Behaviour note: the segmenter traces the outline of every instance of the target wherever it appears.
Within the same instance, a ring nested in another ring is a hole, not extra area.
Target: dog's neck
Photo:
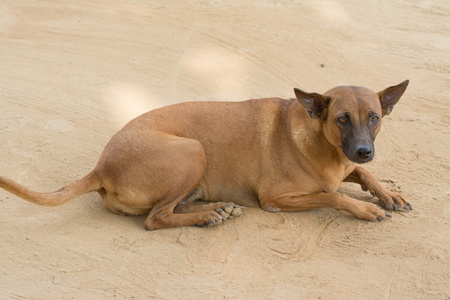
[[[285,123],[283,127],[286,128],[287,133],[292,141],[293,145],[297,148],[299,152],[310,151],[306,153],[315,153],[318,157],[319,161],[331,159],[335,161],[337,160],[345,163],[348,161],[350,162],[341,149],[336,149],[335,147],[331,146],[323,131],[323,120],[310,117],[305,109],[298,103],[296,99],[291,99],[292,102],[284,112],[285,116],[283,119]],[[304,125],[308,123],[308,127]]]

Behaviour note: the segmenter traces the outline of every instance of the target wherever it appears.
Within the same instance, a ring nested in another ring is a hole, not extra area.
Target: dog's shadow
[[[372,196],[368,191],[363,191],[359,185],[356,185],[352,183],[344,183],[343,182],[337,191],[348,196],[355,199],[375,204],[378,204],[378,200],[377,198]]]

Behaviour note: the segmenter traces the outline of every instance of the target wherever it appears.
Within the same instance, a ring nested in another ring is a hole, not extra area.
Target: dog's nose
[[[364,145],[366,146],[361,146],[357,148],[357,156],[362,159],[366,159],[370,157],[372,155],[372,151],[370,146]]]

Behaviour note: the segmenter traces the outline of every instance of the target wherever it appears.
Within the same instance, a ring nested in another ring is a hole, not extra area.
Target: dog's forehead
[[[326,92],[325,95],[330,96],[331,98],[330,108],[338,110],[346,110],[358,108],[366,110],[377,110],[381,109],[381,107],[377,93],[367,88],[358,86],[338,86]]]

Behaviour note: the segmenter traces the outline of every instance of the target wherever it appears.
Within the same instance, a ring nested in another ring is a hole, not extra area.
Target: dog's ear
[[[384,90],[379,92],[378,94],[380,101],[382,109],[382,115],[383,117],[390,114],[392,111],[393,107],[399,100],[405,91],[409,83],[408,79],[398,85],[389,87]]]
[[[317,118],[325,120],[326,116],[326,110],[330,101],[330,97],[316,93],[307,93],[297,88],[293,88],[297,99],[300,103],[307,111],[311,118]]]

